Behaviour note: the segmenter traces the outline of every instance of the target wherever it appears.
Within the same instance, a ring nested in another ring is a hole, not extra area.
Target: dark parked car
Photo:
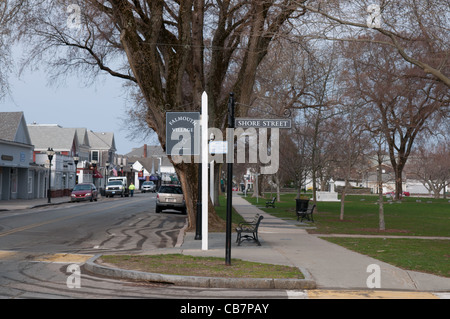
[[[163,210],[170,209],[180,211],[184,214],[186,214],[186,206],[181,186],[175,185],[162,185],[159,189],[157,194],[156,207],[156,213],[160,213]]]
[[[71,200],[72,202],[76,201],[76,202],[89,200],[90,201],[97,201],[98,196],[98,192],[94,184],[88,183],[80,183],[82,184],[77,184],[72,191],[71,196]]]

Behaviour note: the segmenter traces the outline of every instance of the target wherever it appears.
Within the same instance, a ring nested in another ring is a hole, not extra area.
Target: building
[[[91,131],[87,131],[89,143],[89,160],[93,166],[94,174],[94,180],[92,181],[97,187],[102,188],[107,185],[107,179],[110,174],[110,170],[117,170],[116,159],[116,147],[115,142],[114,133],[108,132],[95,132]]]
[[[144,181],[149,180],[153,181],[158,185],[165,183],[178,182],[178,178],[176,174],[175,169],[166,154],[160,146],[150,145],[145,144],[143,147],[133,149],[130,153],[126,154],[129,163],[131,163],[133,170],[137,172],[135,179],[135,185],[141,186]]]
[[[47,170],[42,166],[37,165],[33,163],[33,152],[34,148],[27,126],[23,112],[0,112],[0,200],[40,198],[45,196],[45,188],[47,181]]]
[[[76,183],[76,166],[74,160],[74,156],[79,152],[77,130],[72,128],[64,128],[55,124],[30,124],[28,128],[30,135],[32,144],[34,145],[33,160],[37,165],[44,166],[51,169],[50,178],[51,197],[55,197],[70,196],[71,191]],[[50,148],[54,150],[55,154],[50,163],[46,152]]]

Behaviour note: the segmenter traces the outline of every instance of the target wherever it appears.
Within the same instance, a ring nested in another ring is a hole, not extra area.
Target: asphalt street
[[[156,215],[154,211],[156,194],[137,194],[132,198],[105,198],[96,202],[70,203],[54,206],[0,212],[0,298],[121,298],[150,297],[165,296],[162,292],[149,292],[138,285],[92,276],[81,271],[81,289],[70,289],[67,285],[67,279],[71,273],[67,271],[68,265],[76,264],[81,266],[87,259],[95,255],[108,253],[123,254],[136,254],[142,251],[174,246],[180,229],[185,225],[186,215],[168,211]]]

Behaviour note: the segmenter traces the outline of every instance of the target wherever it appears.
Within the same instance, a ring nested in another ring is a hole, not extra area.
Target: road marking
[[[41,256],[34,258],[34,261],[44,262],[55,263],[67,263],[71,264],[78,263],[84,263],[88,260],[94,256],[94,255],[69,254],[67,254],[69,253],[55,253],[57,254],[52,254]]]
[[[306,299],[308,298],[308,294],[307,292],[303,290],[304,291],[296,290],[287,290],[286,292],[289,300],[290,299]]]
[[[75,215],[67,216],[51,220],[44,222],[32,224],[16,228],[11,229],[0,233],[0,237],[8,236],[9,235],[38,227],[62,221],[69,219],[83,216],[88,215],[93,213],[97,213],[111,209],[113,207],[108,207],[98,210],[97,210],[81,213]],[[114,208],[127,205],[130,203],[126,202],[123,204],[114,205]]]
[[[10,257],[16,254],[16,252],[12,251],[0,251],[0,259],[5,259]]]
[[[439,299],[439,297],[432,293],[425,292],[403,291],[391,291],[369,290],[323,290],[312,290],[308,291],[308,299]]]

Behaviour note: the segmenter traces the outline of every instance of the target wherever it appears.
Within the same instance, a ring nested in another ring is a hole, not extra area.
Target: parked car
[[[395,191],[391,191],[393,192],[389,192],[385,193],[386,196],[391,197],[395,197]],[[403,191],[402,194],[402,196],[409,197],[410,195],[410,193],[408,192]]]
[[[105,196],[108,197],[114,197],[114,195],[120,195],[122,198],[125,194],[126,189],[126,185],[124,185],[122,181],[119,180],[109,181],[108,183],[105,190]]]
[[[160,213],[163,209],[164,210],[170,209],[180,211],[184,214],[186,214],[186,206],[184,197],[181,186],[175,185],[162,185],[159,189],[157,193],[156,208],[156,213]]]
[[[141,192],[143,193],[150,192],[156,192],[156,186],[153,181],[146,181],[142,184],[141,188]]]
[[[97,201],[98,197],[98,192],[94,184],[88,183],[81,183],[76,185],[72,191],[71,196],[71,201],[74,202],[87,201],[85,200],[93,201]]]

